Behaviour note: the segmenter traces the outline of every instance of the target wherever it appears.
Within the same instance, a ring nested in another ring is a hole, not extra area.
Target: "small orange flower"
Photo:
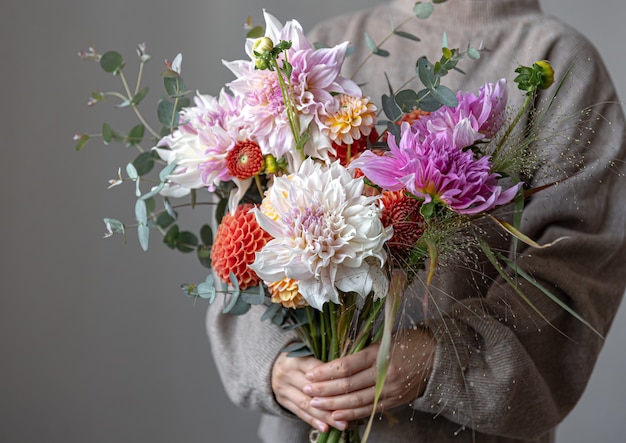
[[[234,177],[244,180],[260,173],[264,169],[265,165],[264,157],[259,146],[256,142],[248,141],[243,141],[237,143],[231,151],[227,155],[226,161],[229,174]]]
[[[219,226],[211,252],[212,267],[223,282],[230,283],[229,275],[232,271],[236,277],[241,290],[258,285],[260,280],[256,274],[248,265],[253,263],[255,259],[255,252],[259,251],[272,237],[258,225],[254,214],[250,211],[255,205],[249,204],[238,206],[234,214],[226,213]]]
[[[335,142],[346,145],[351,144],[365,136],[369,135],[376,122],[376,108],[374,104],[369,102],[369,97],[356,97],[343,94],[338,96],[340,106],[336,113],[325,118],[324,123],[329,127],[328,136]]]
[[[295,309],[307,306],[307,302],[306,301],[299,292],[298,281],[287,277],[282,280],[275,282],[266,282],[271,295],[271,301],[274,303],[280,304],[287,308]]]
[[[424,232],[425,228],[425,223],[420,211],[421,205],[421,201],[410,197],[405,194],[404,190],[397,191],[387,191],[383,192],[380,202],[383,207],[381,218],[384,227],[393,226],[393,236],[387,243],[393,251],[400,252],[410,250],[417,242]]]

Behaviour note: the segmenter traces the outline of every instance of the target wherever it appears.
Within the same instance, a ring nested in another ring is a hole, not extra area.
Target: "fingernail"
[[[311,372],[309,372],[305,374],[305,377],[309,380],[313,380],[314,378],[313,373]]]
[[[339,421],[334,424],[334,427],[342,431],[347,429],[347,422]]]
[[[312,387],[309,385],[305,385],[303,388],[303,392],[308,395],[310,395],[312,392]]]
[[[320,399],[316,398],[314,398],[310,401],[310,405],[313,407],[320,407],[322,403]]]
[[[327,431],[326,424],[318,420],[314,420],[314,424],[317,429],[321,432],[325,432]]]

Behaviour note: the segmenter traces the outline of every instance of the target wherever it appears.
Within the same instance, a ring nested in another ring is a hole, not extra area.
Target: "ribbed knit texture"
[[[467,74],[451,73],[443,82],[452,89],[473,89],[504,76],[512,87],[509,102],[518,106],[523,99],[512,83],[515,66],[543,59],[551,60],[559,79],[571,66],[572,70],[553,109],[557,115],[547,123],[537,142],[547,157],[530,182],[537,185],[575,174],[566,182],[538,194],[526,203],[521,230],[542,244],[566,236],[570,238],[542,251],[520,247],[518,265],[532,274],[606,335],[624,291],[626,196],[625,180],[611,164],[616,159],[623,176],[625,155],[623,115],[610,78],[595,49],[578,32],[556,20],[542,15],[537,0],[451,0],[437,7],[429,20],[412,20],[401,29],[421,37],[421,43],[393,36],[382,47],[391,52],[390,58],[371,57],[354,78],[377,103],[388,90],[385,74],[396,89],[414,74],[414,63],[421,54],[434,61],[440,57],[443,30],[447,32],[450,46],[464,48],[469,43],[487,48],[479,62],[464,60],[459,66]],[[395,424],[385,415],[375,422],[371,443],[505,443],[554,441],[554,429],[580,399],[604,341],[537,290],[527,284],[520,286],[544,317],[539,316],[484,263],[480,270],[462,262],[442,266],[431,289],[431,306],[441,309],[429,323],[438,343],[433,370],[425,394],[408,406],[390,411]],[[209,307],[207,323],[214,356],[227,391],[234,403],[265,413],[259,433],[265,443],[307,443],[308,427],[275,403],[269,382],[272,364],[281,347],[291,339],[271,324],[258,322],[259,312],[241,317],[222,316],[219,306]],[[358,48],[344,65],[344,75],[351,75],[369,51],[362,38],[365,30],[379,43],[390,31],[389,13],[397,25],[412,12],[413,0],[400,0],[356,13],[318,25],[310,34],[311,40],[335,44],[349,40]],[[575,124],[579,117],[565,118],[598,103],[583,132]],[[407,305],[406,316],[421,319],[420,302]],[[493,235],[492,244],[507,249],[507,243],[498,235]],[[586,167],[580,172],[575,157],[584,154]],[[423,294],[423,288],[412,288],[413,294]],[[545,103],[546,95],[538,98],[538,104]]]

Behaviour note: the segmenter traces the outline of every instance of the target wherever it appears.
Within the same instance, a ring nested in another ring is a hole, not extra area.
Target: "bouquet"
[[[534,93],[553,84],[554,73],[547,60],[517,68],[516,84],[528,98],[514,116],[507,107],[508,83],[499,78],[475,91],[451,91],[441,81],[463,58],[480,59],[480,48],[450,49],[445,38],[440,60],[433,62],[422,56],[415,65],[423,90],[390,90],[377,105],[354,81],[341,75],[341,64],[350,51],[348,42],[332,47],[316,46],[307,40],[297,20],[284,24],[265,12],[265,27],[251,27],[245,45],[249,59],[224,63],[236,77],[216,96],[188,92],[181,77],[181,55],[166,63],[163,80],[169,99],[160,101],[156,110],[161,130],[152,129],[138,109],[148,90],[140,87],[141,71],[150,58],[144,45],[139,46],[140,77],[133,91],[125,80],[123,56],[113,50],[100,55],[92,46],[80,56],[98,62],[104,70],[122,78],[124,93],[93,92],[90,105],[114,96],[136,112],[140,122],[123,136],[104,123],[101,136],[106,144],[117,140],[142,151],[110,185],[116,186],[127,180],[135,183],[135,226],[141,246],[147,250],[151,231],[160,231],[167,246],[183,252],[196,252],[201,263],[212,270],[202,283],[184,285],[185,294],[211,302],[223,295],[225,315],[244,315],[253,304],[267,306],[263,319],[297,334],[299,340],[284,350],[293,356],[313,355],[324,362],[359,351],[374,342],[380,343],[377,385],[377,402],[384,384],[398,309],[406,290],[422,275],[427,289],[421,297],[427,323],[429,288],[441,260],[447,256],[484,254],[495,269],[525,299],[514,280],[521,277],[538,286],[538,282],[515,267],[515,262],[490,247],[481,226],[487,220],[517,241],[543,248],[518,230],[519,220],[501,218],[493,211],[511,203],[520,214],[524,198],[534,191],[524,187],[524,177],[531,173],[539,158],[527,149],[541,123],[541,116],[519,136],[517,126],[523,114],[532,111]],[[212,207],[216,222],[203,225],[198,234],[179,228],[180,208],[199,208]],[[334,429],[316,436],[317,442],[367,440],[368,428],[362,438],[355,427],[345,432]],[[107,235],[125,234],[130,226],[112,218],[106,218]],[[413,12],[423,20],[432,12],[433,4],[418,2]],[[156,165],[161,169],[146,193],[141,187]],[[374,56],[385,55],[366,33],[366,42]],[[83,149],[91,135],[77,135],[77,149]],[[149,150],[141,148],[146,131],[152,136]],[[394,34],[411,40],[415,37],[395,29]],[[555,295],[542,288],[553,300],[569,310]]]

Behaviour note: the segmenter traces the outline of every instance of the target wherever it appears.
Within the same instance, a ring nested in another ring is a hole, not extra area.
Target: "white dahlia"
[[[276,177],[272,187],[267,192],[261,210],[254,209],[259,225],[273,237],[256,255],[256,259],[251,266],[261,279],[267,282],[276,282],[286,278],[298,280],[300,292],[310,306],[321,310],[324,303],[330,301],[339,304],[339,292],[354,292],[364,296],[373,291],[376,297],[385,297],[387,284],[381,269],[386,259],[384,243],[391,235],[391,229],[385,229],[381,221],[379,208],[376,203],[377,197],[367,197],[362,194],[364,184],[362,178],[355,179],[338,161],[326,166],[307,158],[297,173],[286,176]],[[262,211],[270,211],[269,217]]]

